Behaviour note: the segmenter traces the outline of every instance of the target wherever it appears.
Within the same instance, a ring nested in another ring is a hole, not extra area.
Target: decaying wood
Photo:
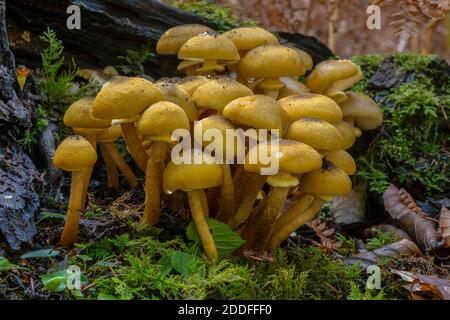
[[[29,243],[36,232],[34,221],[34,215],[39,207],[39,199],[34,186],[37,176],[37,171],[32,161],[22,150],[17,138],[25,129],[31,127],[31,113],[18,95],[18,87],[15,75],[16,70],[14,57],[9,48],[8,38],[5,21],[5,0],[0,0],[0,183],[0,229],[12,249],[19,249],[22,243]]]
[[[450,210],[444,207],[443,206],[440,212],[439,223],[439,231],[442,237],[443,241],[443,245],[446,247],[450,247]]]
[[[413,199],[406,190],[398,189],[392,184],[384,191],[383,199],[385,208],[391,216],[409,235],[424,250],[437,248],[441,237],[437,231],[436,223],[425,215],[417,205]]]

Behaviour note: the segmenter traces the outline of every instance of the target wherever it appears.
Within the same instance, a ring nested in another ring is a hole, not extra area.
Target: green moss
[[[223,5],[219,5],[216,1],[212,0],[182,0],[178,1],[175,1],[172,5],[180,9],[194,13],[204,17],[212,21],[215,25],[216,31],[220,32],[224,32],[239,26],[255,26],[259,24],[255,21],[241,21],[238,17],[234,15],[233,10],[229,7]]]
[[[448,65],[434,56],[425,56],[410,54],[396,54],[393,59],[396,66],[405,76],[406,81],[388,90],[380,91],[375,91],[367,87],[368,81],[380,64],[380,56],[363,56],[352,59],[360,65],[365,76],[361,84],[352,89],[364,91],[381,100],[381,106],[384,112],[385,122],[381,134],[376,142],[372,144],[366,155],[358,159],[358,170],[357,174],[367,181],[370,190],[380,195],[391,182],[415,191],[416,195],[428,196],[444,194],[448,189],[449,178],[447,172],[447,168],[449,160],[448,149],[449,139],[446,116],[449,112],[450,102],[450,76]]]
[[[377,70],[383,60],[384,60],[384,56],[377,54],[371,54],[373,55],[356,56],[351,58],[352,61],[360,66],[363,71],[363,79],[356,84],[356,85],[352,87],[352,91],[362,92],[366,92],[367,88],[368,80],[372,77],[373,73]]]

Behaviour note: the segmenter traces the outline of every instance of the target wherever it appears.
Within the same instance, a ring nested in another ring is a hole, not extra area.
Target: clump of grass
[[[212,0],[177,0],[172,5],[177,8],[197,14],[206,18],[210,20],[214,23],[215,29],[219,32],[224,32],[237,27],[242,26],[256,26],[259,24],[255,21],[241,21],[233,12],[231,8],[223,5],[219,5],[216,1]]]
[[[365,246],[368,251],[378,249],[390,244],[401,240],[398,235],[391,231],[385,232],[380,231],[375,229],[374,231],[375,235],[374,237],[367,239]]]

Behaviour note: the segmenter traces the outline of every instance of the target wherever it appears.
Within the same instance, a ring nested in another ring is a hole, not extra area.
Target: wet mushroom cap
[[[207,77],[203,76],[188,76],[178,81],[177,81],[176,85],[183,89],[191,95],[191,97],[192,97],[196,89],[202,85],[210,81],[211,81],[211,79]]]
[[[305,81],[305,83],[313,92],[320,93],[324,93],[333,83],[339,90],[344,90],[350,87],[361,79],[362,75],[359,66],[349,60],[342,59],[344,60],[329,60],[319,63],[308,76]]]
[[[161,82],[159,83],[155,83],[155,86],[162,92],[164,101],[168,101],[172,102],[176,104],[184,110],[189,120],[189,121],[193,121],[197,119],[198,115],[198,111],[195,105],[193,100],[188,92],[175,84]]]
[[[104,84],[94,100],[92,110],[92,117],[99,119],[122,119],[132,117],[142,113],[148,107],[163,98],[163,95],[158,88],[149,81],[138,77],[128,77],[116,76],[108,82]]]
[[[274,141],[269,141],[266,143],[261,143],[250,149],[246,156],[244,166],[245,170],[251,172],[259,173],[261,168],[266,168],[270,167],[271,163],[265,163],[267,159],[262,159],[258,156],[261,154],[268,158],[277,159],[279,171],[288,172],[294,174],[301,174],[321,168],[322,164],[321,155],[311,147],[303,143],[296,141],[279,139]]]
[[[340,104],[341,109],[344,117],[354,117],[356,126],[362,130],[371,130],[375,129],[381,125],[383,121],[383,114],[378,104],[374,101],[368,96],[364,94],[355,92],[346,92],[347,100]]]
[[[354,126],[345,121],[342,121],[333,125],[337,128],[341,135],[342,139],[342,144],[340,149],[347,149],[351,147],[354,143],[356,140],[355,130]]]
[[[292,123],[287,129],[285,137],[287,139],[299,141],[307,144],[317,150],[336,150],[340,149],[343,143],[341,134],[339,132],[333,125],[325,121],[315,118],[303,118]]]
[[[349,153],[344,150],[335,150],[333,151],[323,151],[319,152],[325,157],[325,159],[331,162],[341,169],[348,175],[353,175],[356,171],[356,166],[355,162],[353,158]]]
[[[202,151],[196,150],[198,156],[202,156],[204,161],[196,165],[193,160],[190,164],[176,164],[172,161],[169,162],[166,167],[163,174],[163,181],[164,191],[169,194],[179,190],[186,191],[186,192],[218,186],[222,184],[223,180],[223,172],[222,165],[214,163],[212,159],[201,152]]]
[[[299,77],[305,73],[305,69],[302,58],[296,50],[285,46],[275,45],[265,45],[254,48],[243,57],[238,66],[239,74],[246,78],[275,78],[285,76]]]
[[[225,36],[217,34],[209,34],[205,33],[193,37],[183,44],[178,53],[178,58],[187,60],[194,59],[214,60],[227,61],[238,61],[240,58],[239,54],[233,42]]]
[[[221,157],[225,156],[228,158],[234,158],[237,154],[238,148],[245,148],[244,143],[238,135],[234,135],[235,131],[235,126],[229,120],[222,116],[211,116],[196,122],[194,126],[194,132],[201,129],[201,141],[196,140],[196,142],[205,147],[212,143],[217,136],[211,137],[211,140],[206,140],[210,138],[206,133],[217,134],[221,137],[223,150],[215,150],[216,152],[220,152]],[[232,143],[233,149],[233,157],[230,156],[230,152],[228,149],[228,144]],[[228,141],[228,138],[231,137],[230,133],[234,133],[232,137],[233,141]],[[193,139],[197,138],[196,134]]]
[[[93,146],[83,137],[79,135],[73,135],[63,140],[56,150],[53,159],[53,164],[58,168],[62,169],[66,171],[77,171],[95,164],[97,160],[97,153]]]
[[[158,54],[177,54],[182,45],[191,38],[202,33],[207,32],[215,32],[210,28],[200,24],[187,24],[173,27],[165,31],[158,41],[156,46],[156,50]]]
[[[274,34],[262,28],[258,27],[239,27],[223,33],[223,35],[229,38],[235,45],[238,51],[246,51],[262,45],[266,45],[271,44],[276,45],[280,43]]]
[[[338,104],[330,98],[323,95],[315,94],[298,94],[300,95],[295,95],[284,98],[277,101],[280,105],[287,113],[290,118],[291,122],[298,120],[305,117],[311,117],[320,119],[332,123],[338,123],[342,121],[342,113]]]
[[[164,141],[170,142],[170,137],[173,132],[178,129],[182,129],[189,130],[189,121],[186,114],[180,106],[168,101],[160,101],[150,106],[141,116],[137,122],[136,129],[138,134],[144,136],[148,136],[156,140],[160,140],[159,137]]]
[[[105,120],[97,119],[93,118],[91,112],[94,99],[90,97],[82,98],[71,104],[64,114],[63,121],[65,126],[73,128],[90,128],[94,129],[99,128],[108,128],[111,124],[111,120]]]
[[[341,169],[332,164],[328,164],[328,169],[321,169],[306,173],[301,176],[299,185],[301,191],[308,192],[317,195],[331,196],[334,195],[343,195],[351,191],[352,187],[351,181],[347,174]]]
[[[233,122],[233,123],[246,125],[258,129],[276,129],[280,130],[280,135],[281,137],[282,123],[281,108],[277,102],[272,97],[261,95],[253,95],[236,99],[229,103],[223,110],[223,116]]]
[[[193,98],[196,106],[200,108],[208,108],[222,111],[228,103],[238,98],[253,95],[253,92],[247,87],[228,77],[219,77],[204,84],[197,88],[193,95]]]

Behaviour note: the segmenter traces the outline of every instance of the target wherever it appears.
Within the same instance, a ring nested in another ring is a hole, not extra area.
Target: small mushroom
[[[301,55],[295,50],[286,46],[274,45],[264,45],[255,48],[248,52],[241,60],[238,67],[238,76],[243,79],[263,79],[257,83],[257,88],[260,88],[265,94],[277,99],[279,91],[286,86],[279,78],[287,76],[294,77],[299,77],[305,73],[305,68]]]
[[[136,132],[135,123],[139,118],[140,114],[151,105],[158,101],[162,100],[163,95],[159,89],[154,86],[151,82],[142,78],[117,76],[102,86],[102,88],[94,100],[92,110],[92,116],[97,119],[110,120],[116,119],[113,124],[120,124],[123,133],[123,137],[128,148],[131,156],[136,162],[140,169],[145,173],[148,157],[143,148],[140,140]]]
[[[218,256],[218,252],[210,231],[206,218],[205,210],[207,209],[207,204],[204,189],[221,185],[223,180],[222,166],[214,163],[214,159],[210,159],[203,153],[203,162],[199,164],[189,163],[191,164],[181,164],[177,165],[171,161],[167,165],[163,175],[164,192],[171,194],[177,190],[181,190],[187,192],[191,214],[202,244],[205,253],[209,260],[215,260]]]
[[[236,99],[241,97],[253,95],[253,92],[247,87],[228,77],[218,77],[218,78],[210,81],[198,87],[193,94],[193,100],[198,108],[217,110],[217,115],[221,115],[223,110],[227,104]]]
[[[196,76],[192,75],[194,76],[188,76],[181,79],[176,82],[176,85],[183,89],[192,97],[196,89],[200,86],[210,81],[211,81],[211,79],[205,76]]]
[[[312,147],[317,150],[339,150],[343,144],[342,136],[336,127],[329,123],[319,119],[306,117],[308,118],[303,118],[292,123],[287,129],[285,137],[290,140],[300,141]]]
[[[165,159],[170,149],[171,137],[174,130],[181,129],[190,130],[189,121],[186,114],[180,106],[168,101],[161,101],[152,105],[146,110],[142,114],[137,123],[136,129],[139,134],[152,140],[149,159],[147,164],[145,186],[145,205],[143,221],[150,224],[154,224],[158,221],[160,214],[160,191]]]
[[[356,166],[355,162],[353,158],[349,153],[344,150],[335,150],[331,151],[320,151],[320,152],[325,158],[327,160],[331,162],[339,168],[343,170],[348,176],[353,175],[356,171]]]
[[[342,121],[333,125],[337,128],[340,133],[342,138],[342,144],[340,148],[338,149],[347,149],[351,147],[354,143],[355,142],[357,137],[355,129],[355,127],[351,124],[345,121]]]
[[[272,188],[267,199],[267,203],[259,219],[254,240],[252,239],[247,239],[249,242],[253,240],[253,249],[258,252],[263,251],[266,247],[272,225],[276,218],[280,213],[283,205],[288,195],[290,188],[297,186],[299,182],[297,176],[321,168],[322,162],[320,154],[311,147],[301,142],[285,140],[277,140],[275,146],[272,142],[256,145],[256,149],[250,150],[246,157],[245,165],[245,169],[250,172],[259,172],[266,164],[261,164],[259,157],[257,162],[253,163],[249,161],[249,155],[256,150],[260,154],[264,154],[277,158],[279,171],[275,175],[271,175],[267,178],[267,182]]]
[[[190,122],[197,120],[198,116],[198,111],[190,94],[185,90],[175,84],[162,82],[158,82],[154,84],[163,94],[163,100],[168,101],[174,103],[183,109],[187,116]]]
[[[362,130],[371,130],[375,129],[381,125],[383,121],[383,114],[378,104],[377,104],[368,96],[364,94],[355,92],[346,92],[348,99],[341,103],[340,105],[344,118],[350,122],[350,124],[354,120],[356,127]]]
[[[61,238],[61,242],[64,247],[72,244],[76,241],[76,237],[80,218],[80,212],[82,207],[82,203],[84,186],[84,171],[88,168],[94,165],[97,160],[97,153],[91,143],[81,136],[75,135],[67,138],[58,146],[54,154],[53,163],[57,168],[72,172],[72,178],[70,196],[66,220]]]
[[[342,113],[338,104],[331,99],[325,96],[317,94],[301,94],[297,95],[293,95],[277,101],[286,112],[290,120],[289,124],[302,118],[309,117],[317,118],[332,124],[342,122]]]
[[[277,99],[279,100],[293,95],[304,94],[306,94],[310,92],[309,88],[305,85],[297,80],[291,77],[280,77],[280,81],[285,85],[279,92]]]
[[[347,97],[344,91],[352,86],[362,79],[362,73],[359,66],[349,60],[328,60],[322,62],[317,65],[305,80],[305,84],[310,88],[312,92],[323,94],[330,97],[338,103],[345,101]]]
[[[225,69],[224,65],[229,62],[236,61],[240,59],[238,52],[233,42],[223,35],[204,33],[191,38],[183,44],[178,53],[178,59],[195,61],[200,59],[204,60],[201,66],[195,70],[195,73],[199,75],[211,75],[219,72],[223,72]]]
[[[76,134],[84,136],[92,145],[96,150],[97,140],[97,135],[101,133],[110,126],[110,121],[104,120],[94,119],[91,114],[93,98],[85,97],[71,104],[64,114],[63,121],[66,126],[72,128]],[[85,208],[86,199],[86,195],[89,183],[93,170],[93,166],[84,169],[84,181],[83,185],[84,187],[82,204],[82,208]]]
[[[156,45],[156,50],[158,54],[177,54],[183,44],[191,38],[205,32],[215,32],[210,28],[200,24],[186,24],[184,25],[176,26],[169,29],[165,31],[159,39]]]

